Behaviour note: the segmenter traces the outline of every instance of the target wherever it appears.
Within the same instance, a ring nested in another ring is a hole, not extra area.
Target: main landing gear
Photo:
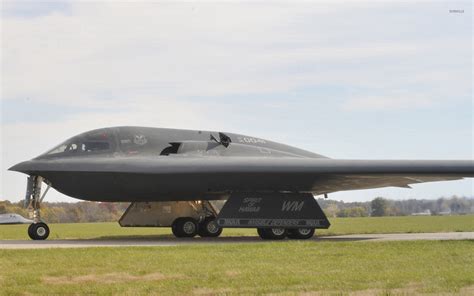
[[[31,239],[36,240],[44,240],[48,237],[50,232],[49,228],[46,223],[42,221],[40,213],[41,204],[46,194],[50,188],[50,184],[46,181],[40,176],[28,176],[27,190],[25,200],[25,206],[29,211],[30,215],[33,219],[33,223],[28,228],[28,234]],[[48,185],[46,189],[42,195],[41,192],[41,188],[44,181]]]
[[[170,227],[175,237],[180,238],[191,238],[198,235],[203,238],[220,237],[223,227],[219,224],[229,218],[217,218],[221,213],[218,209],[218,205],[212,201],[165,201],[161,202],[133,202],[125,212],[119,221],[120,226],[125,227]],[[238,225],[244,228],[256,228],[259,235],[262,239],[269,240],[281,240],[286,238],[293,239],[308,239],[314,236],[315,229],[310,226],[308,228],[272,227],[265,227],[257,228],[261,225],[250,227],[247,225]]]
[[[220,236],[222,232],[222,228],[218,226],[216,219],[218,212],[217,208],[209,201],[171,201],[167,202],[135,202],[131,204],[119,221],[119,224],[123,227],[131,227],[144,226],[151,227],[171,227],[172,233],[179,238],[190,238],[198,235],[201,237],[216,237]]]
[[[314,228],[298,228],[294,229],[276,228],[257,228],[258,235],[265,240],[281,240],[287,237],[291,239],[308,239],[314,236],[315,230]]]
[[[190,217],[186,217],[178,218],[174,221],[171,228],[174,235],[179,238],[188,237],[193,237],[197,235],[204,237],[218,237],[222,232],[222,228],[218,227],[215,217],[211,216],[209,217],[205,217],[203,221],[199,222],[195,219]]]

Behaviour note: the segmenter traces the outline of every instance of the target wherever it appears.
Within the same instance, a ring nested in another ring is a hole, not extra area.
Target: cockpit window
[[[108,150],[110,149],[110,145],[108,142],[92,141],[85,141],[81,146],[81,150],[85,152],[103,151]]]
[[[64,154],[85,154],[94,152],[105,151],[110,150],[110,146],[109,142],[101,141],[92,141],[77,139],[77,138],[69,141],[58,146],[45,154],[47,155],[51,155],[63,153]]]
[[[115,138],[112,132],[108,130],[97,130],[95,131],[89,132],[79,135],[68,140],[47,152],[42,156],[75,156],[92,154],[108,152],[115,149],[114,142],[115,142]]]
[[[50,151],[45,154],[50,155],[56,154],[68,152],[73,152],[77,151],[77,144],[73,143],[68,143],[70,144],[62,144],[54,148]]]

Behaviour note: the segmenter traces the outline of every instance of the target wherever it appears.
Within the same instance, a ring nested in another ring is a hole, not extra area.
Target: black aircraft
[[[294,147],[254,137],[237,134],[217,132],[138,127],[114,127],[90,131],[74,137],[32,160],[17,164],[9,169],[29,175],[25,203],[30,210],[34,220],[27,232],[32,239],[47,239],[50,230],[40,217],[40,205],[47,191],[51,187],[66,195],[83,200],[109,202],[132,202],[118,223],[122,226],[140,226],[171,227],[176,237],[192,237],[198,234],[203,237],[217,237],[225,227],[240,227],[255,228],[263,239],[304,239],[312,237],[316,228],[329,228],[329,222],[313,197],[339,191],[393,186],[409,188],[409,184],[446,180],[455,180],[474,176],[474,160],[347,160],[333,159]],[[42,183],[48,186],[42,193]]]

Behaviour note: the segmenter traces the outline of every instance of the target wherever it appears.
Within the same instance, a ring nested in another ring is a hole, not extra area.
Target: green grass
[[[356,291],[362,294],[389,295],[398,294],[409,295],[419,293],[444,294],[449,293],[470,295],[474,294],[474,241],[411,241],[389,242],[360,241],[356,242],[307,241],[284,241],[255,244],[186,245],[169,247],[139,247],[13,250],[0,250],[0,295],[55,294],[157,294],[194,294],[198,295],[233,294],[281,294],[290,295],[302,293],[346,294]],[[329,230],[319,231],[319,235],[328,235],[362,233],[444,232],[463,231],[474,231],[474,216],[353,218],[331,219],[332,226]],[[122,228],[116,223],[79,223],[75,224],[51,224],[51,239],[86,238],[112,239],[139,237],[152,238],[172,235],[168,228]],[[28,239],[26,233],[27,225],[2,225],[0,229],[0,239]],[[257,235],[254,229],[224,229],[224,236],[242,236]]]
[[[16,250],[0,250],[0,293],[6,295],[33,294],[132,294],[183,294],[279,294],[294,294],[303,292],[344,293],[359,291],[364,294],[458,293],[469,295],[474,288],[474,241],[415,241],[393,242],[319,242],[284,241],[259,244],[190,245],[174,247],[146,247]]]
[[[474,215],[468,215],[464,216],[424,216],[355,218],[334,218],[330,219],[332,226],[327,230],[318,230],[316,235],[331,235],[365,233],[394,233],[427,232],[443,232],[474,231]],[[64,224],[50,224],[51,232],[50,239],[77,238],[99,238],[104,237],[109,238],[113,237],[120,238],[134,236],[162,236],[171,235],[170,228],[122,228],[115,222],[113,223],[86,223]],[[27,232],[27,225],[0,225],[0,239],[28,239]],[[252,236],[256,235],[255,229],[225,229],[223,234],[229,236]]]

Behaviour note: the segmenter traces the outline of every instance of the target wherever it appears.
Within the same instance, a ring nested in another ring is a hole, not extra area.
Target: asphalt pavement
[[[38,241],[26,240],[0,240],[0,249],[33,249],[56,248],[75,248],[98,247],[132,247],[143,246],[158,247],[189,245],[207,244],[238,243],[244,244],[255,243],[268,243],[255,236],[228,237],[210,238],[194,238],[180,239],[168,236],[164,237],[155,237],[151,238],[146,236],[142,237],[125,238],[119,236],[115,238],[111,237],[100,239],[75,239],[53,240]],[[474,240],[474,232],[450,232],[448,233],[409,233],[387,234],[361,234],[330,236],[317,236],[307,241],[317,243],[327,241],[339,242],[348,241],[401,241],[424,240]]]

